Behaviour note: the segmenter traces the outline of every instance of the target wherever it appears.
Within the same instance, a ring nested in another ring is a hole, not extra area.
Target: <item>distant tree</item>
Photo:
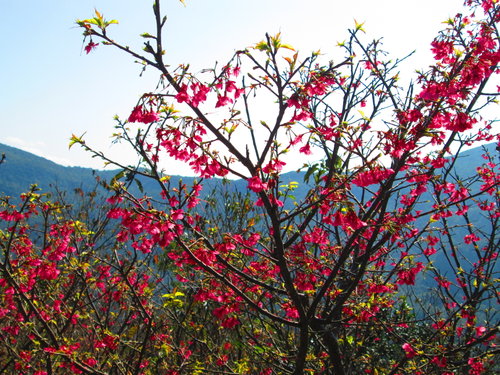
[[[66,192],[60,192],[51,200],[35,188],[22,196],[20,203],[14,206],[6,196],[0,200],[0,342],[0,372],[26,374],[118,374],[165,373],[173,368],[185,373],[200,373],[202,360],[210,361],[215,369],[230,359],[236,364],[242,356],[241,352],[232,352],[232,343],[237,342],[237,334],[219,330],[219,325],[212,318],[213,303],[201,304],[194,297],[195,290],[186,289],[178,290],[178,283],[172,276],[172,265],[161,263],[157,254],[146,255],[122,243],[123,238],[113,239],[116,227],[107,216],[108,212],[118,209],[118,202],[102,203],[98,191],[85,192],[76,188],[75,197]]]

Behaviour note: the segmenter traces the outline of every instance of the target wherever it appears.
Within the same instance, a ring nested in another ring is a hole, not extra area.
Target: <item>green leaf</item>
[[[258,43],[257,43],[254,48],[261,51],[267,51],[269,50],[269,46],[266,41],[262,41]]]
[[[116,182],[125,176],[126,170],[122,170],[116,174],[111,180],[112,183],[115,183]]]
[[[291,45],[287,44],[280,44],[280,48],[283,48],[288,49],[292,51],[296,51],[295,50]]]
[[[93,19],[77,20],[77,22],[80,26],[84,26],[86,24],[93,24],[98,26],[98,22],[94,17]]]
[[[343,161],[340,157],[336,156],[335,155],[334,164],[335,168],[338,170],[342,167],[343,163]]]
[[[310,166],[305,175],[304,176],[304,182],[308,183],[311,176],[318,168],[316,164],[311,166]]]
[[[359,23],[355,20],[354,19],[356,31],[359,30],[363,32],[367,32],[363,29],[364,21],[363,23]]]
[[[253,348],[256,353],[259,354],[263,354],[267,351],[261,346],[254,346]]]
[[[139,179],[135,178],[134,181],[136,184],[138,188],[141,193],[145,193],[144,192],[143,184],[140,181]]]
[[[73,134],[70,139],[69,147],[67,148],[71,149],[72,146],[77,143],[80,144],[85,144],[85,141],[82,139],[83,135],[80,137],[78,137]]]

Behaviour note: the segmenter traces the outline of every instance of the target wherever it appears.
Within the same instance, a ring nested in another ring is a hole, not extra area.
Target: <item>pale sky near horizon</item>
[[[140,67],[128,56],[110,47],[100,46],[87,56],[83,50],[81,31],[75,25],[75,20],[93,17],[94,7],[108,19],[117,19],[121,24],[110,27],[109,32],[114,39],[132,47],[140,48],[142,41],[138,34],[148,31],[153,32],[152,0],[0,0],[0,13],[3,17],[0,27],[0,45],[4,55],[0,62],[0,142],[37,154],[60,164],[102,168],[104,163],[75,147],[68,151],[69,139],[73,133],[79,135],[86,133],[85,138],[90,145],[123,160],[131,155],[111,143],[115,113],[125,119],[142,93],[154,90],[157,75],[151,73],[139,78]],[[284,42],[291,44],[305,56],[318,49],[325,53],[333,51],[337,42],[347,38],[347,28],[354,26],[354,19],[365,24],[368,39],[383,37],[384,47],[395,57],[402,57],[414,50],[418,51],[408,63],[412,70],[425,68],[432,62],[429,44],[443,26],[442,22],[460,12],[463,0],[353,0],[349,1],[321,0],[186,0],[186,8],[177,0],[162,0],[162,7],[168,18],[166,30],[166,61],[172,65],[190,63],[198,68],[211,67],[216,60],[223,62],[236,50],[249,46],[261,40],[266,32],[272,34],[281,31]],[[189,169],[176,167],[171,174],[189,174]]]

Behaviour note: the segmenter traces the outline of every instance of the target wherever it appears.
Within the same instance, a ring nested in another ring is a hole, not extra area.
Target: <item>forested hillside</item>
[[[94,189],[96,185],[96,176],[108,181],[118,174],[121,170],[97,170],[81,167],[70,167],[62,166],[44,158],[8,145],[0,144],[0,154],[5,154],[5,159],[0,165],[0,194],[15,197],[29,189],[32,184],[37,184],[40,189],[45,192],[51,192],[56,188],[62,191],[70,191],[76,188],[87,190]],[[456,160],[453,173],[462,178],[470,177],[475,175],[477,166],[484,162],[482,154],[486,151],[500,159],[500,152],[496,150],[496,146],[493,142],[480,147],[464,150]],[[307,168],[300,172],[293,172],[285,173],[281,176],[283,185],[293,181],[298,183],[297,188],[294,193],[297,199],[303,198],[308,188],[304,178]],[[139,180],[145,194],[158,195],[157,183],[146,178],[134,177]],[[215,178],[205,186],[203,193],[204,197],[221,184],[221,179]],[[237,191],[244,191],[248,182],[240,180],[231,180],[230,184]],[[192,184],[194,177],[171,176],[175,186],[180,178],[187,184]],[[137,184],[132,182],[131,187],[135,193],[140,191]]]

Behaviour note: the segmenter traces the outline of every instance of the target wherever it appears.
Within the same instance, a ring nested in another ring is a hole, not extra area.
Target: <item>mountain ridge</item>
[[[76,188],[91,189],[95,187],[95,177],[99,176],[106,179],[110,179],[117,174],[120,170],[98,170],[90,168],[75,166],[63,166],[42,157],[20,149],[0,143],[0,154],[5,154],[5,158],[0,165],[0,194],[11,196],[16,196],[29,189],[32,184],[37,184],[44,191],[49,191],[55,188],[62,190],[71,190]],[[469,176],[476,173],[475,168],[484,162],[482,158],[483,150],[494,153],[496,147],[495,142],[482,146],[462,151],[455,163],[455,168],[460,176]],[[283,174],[284,182],[301,177],[301,173],[293,171]],[[235,188],[241,191],[247,183],[241,180],[234,180]],[[191,182],[197,177],[180,176],[171,176],[175,180],[182,179],[187,182]],[[214,187],[220,179],[216,179],[211,183],[207,183],[208,187]],[[153,189],[153,185],[146,182]]]

